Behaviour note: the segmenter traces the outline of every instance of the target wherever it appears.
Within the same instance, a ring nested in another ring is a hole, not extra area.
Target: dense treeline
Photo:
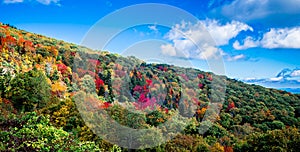
[[[184,68],[163,64],[148,64],[134,57],[124,57],[104,51],[94,51],[84,47],[20,30],[8,25],[0,24],[0,147],[0,151],[129,151],[103,139],[108,138],[114,142],[120,142],[118,129],[105,130],[104,125],[109,125],[111,119],[123,126],[136,129],[151,129],[156,133],[154,139],[152,134],[145,135],[145,139],[157,142],[166,137],[170,140],[154,147],[132,143],[142,151],[287,151],[297,151],[300,147],[300,96],[284,91],[269,89],[260,86],[246,84],[236,80],[190,68]],[[104,111],[108,114],[107,118],[99,116],[99,111]],[[103,136],[96,136],[95,131],[101,132]],[[216,107],[221,110],[213,111],[211,107]],[[205,126],[208,126],[208,131],[204,130]]]

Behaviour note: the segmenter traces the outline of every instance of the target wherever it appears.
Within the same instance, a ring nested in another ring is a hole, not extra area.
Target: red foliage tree
[[[99,78],[96,78],[95,81],[96,89],[99,90],[100,88],[100,87],[104,86],[104,81]]]
[[[235,106],[234,102],[230,102],[228,105],[227,110],[228,111],[233,108],[235,107]]]
[[[188,77],[184,74],[180,74],[180,75],[186,82],[189,81]]]
[[[233,150],[232,146],[224,146],[224,152],[233,152]]]
[[[212,75],[208,75],[208,78],[206,78],[210,81],[214,80],[213,79]]]
[[[138,85],[137,85],[133,88],[133,92],[134,91],[141,93],[143,91],[143,87]]]
[[[100,65],[100,61],[95,59],[88,59],[88,62],[93,65],[97,66]]]
[[[152,80],[150,79],[146,79],[146,83],[149,87],[152,83]]]
[[[111,105],[112,104],[108,102],[104,102],[101,107],[102,108],[106,109],[110,107]]]
[[[164,108],[166,114],[170,113],[169,112],[169,109],[168,108]]]
[[[205,78],[204,77],[204,75],[202,74],[198,74],[198,78],[201,79]]]
[[[57,64],[58,71],[60,71],[62,75],[64,75],[68,73],[67,67],[68,68],[65,64],[61,63],[59,64]]]
[[[201,83],[199,83],[198,86],[201,90],[202,89],[204,88],[204,85]]]

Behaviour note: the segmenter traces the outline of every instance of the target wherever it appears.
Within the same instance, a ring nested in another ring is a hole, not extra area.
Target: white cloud
[[[289,74],[293,77],[300,77],[300,70],[295,70],[291,72],[293,73]]]
[[[262,47],[267,48],[300,48],[300,27],[294,27],[296,28],[292,28],[276,29],[272,28],[269,32],[265,33],[261,42]]]
[[[176,52],[175,47],[174,47],[170,44],[165,44],[167,45],[162,45],[161,48],[162,54],[166,55],[175,56],[176,56]]]
[[[3,3],[7,4],[18,3],[22,3],[24,1],[22,0],[4,0]]]
[[[221,55],[223,51],[220,49],[214,46],[209,45],[205,44],[204,46],[203,44],[203,51],[202,51],[197,55],[194,57],[201,59],[213,59],[211,58],[215,59],[221,57]]]
[[[57,4],[58,4],[59,0],[36,0],[36,1],[45,5],[48,5],[52,3]]]
[[[172,27],[170,31],[164,37],[172,42],[172,46],[161,46],[162,51],[166,56],[169,51],[170,55],[175,55],[181,57],[190,58],[207,59],[218,58],[222,56],[222,50],[218,47],[223,45],[227,45],[231,39],[235,37],[242,31],[253,30],[251,27],[243,23],[235,21],[229,22],[231,23],[222,24],[216,20],[206,19],[208,20],[203,20],[198,22],[194,24],[187,22],[183,22]]]
[[[29,0],[26,1],[22,0],[4,0],[3,3],[10,4],[17,3],[30,2],[34,2],[35,1],[42,4],[46,5],[50,5],[52,3],[57,5],[61,5],[59,3],[60,0],[31,0],[33,1]]]
[[[249,78],[242,79],[245,81],[254,81],[258,79],[256,78],[251,77]]]
[[[205,21],[200,21],[200,22],[206,29],[215,41],[218,46],[228,44],[229,40],[235,37],[242,31],[246,31],[248,30],[253,31],[253,28],[241,22],[235,21],[229,22],[224,25],[223,25],[216,20],[203,20]]]
[[[241,50],[255,47],[259,47],[271,49],[278,48],[300,48],[300,27],[294,27],[290,28],[271,28],[269,32],[264,33],[262,38],[259,40],[253,40],[255,39],[251,37],[247,37],[244,41],[243,39],[243,44],[240,44],[240,42],[236,41],[233,43],[233,47],[238,50]]]
[[[221,9],[222,14],[233,19],[243,20],[244,21],[248,20],[259,19],[274,15],[281,14],[299,14],[300,12],[300,1],[298,0],[236,0],[231,3],[232,4],[224,5]],[[274,20],[281,19],[279,18],[274,18]]]
[[[229,56],[227,59],[227,61],[236,61],[246,59],[246,56],[243,54],[239,54],[241,55]]]
[[[252,37],[248,36],[244,41],[243,39],[243,44],[241,45],[239,41],[236,40],[233,44],[233,48],[235,48],[237,50],[242,50],[250,48],[257,47],[259,42],[254,40]]]
[[[274,82],[278,81],[281,81],[285,78],[281,77],[276,77],[274,78],[269,78],[270,81],[276,81]]]
[[[152,25],[148,26],[149,29],[155,32],[158,32],[158,30],[156,26],[157,25]]]

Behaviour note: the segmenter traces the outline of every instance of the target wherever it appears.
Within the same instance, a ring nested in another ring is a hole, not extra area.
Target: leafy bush
[[[86,142],[80,142],[67,132],[61,129],[57,129],[49,124],[49,119],[43,116],[39,116],[34,112],[30,113],[25,113],[21,118],[17,119],[8,120],[1,122],[0,143],[0,150],[3,151],[100,151],[100,148],[93,142],[84,141]]]
[[[38,109],[44,106],[48,101],[51,94],[50,93],[50,85],[46,82],[46,77],[43,72],[36,70],[38,69],[34,69],[24,73],[19,73],[11,80],[9,85],[6,89],[7,93],[7,98],[11,100],[15,108],[19,110],[26,111],[31,111],[35,109]]]
[[[275,151],[273,152],[280,151],[299,151],[300,147],[300,134],[298,129],[290,127],[291,128],[286,128],[281,130],[277,130],[267,131],[268,132],[262,134],[260,133],[254,133],[250,135],[246,138],[246,142],[245,142],[241,145],[235,147],[236,152],[237,151]]]

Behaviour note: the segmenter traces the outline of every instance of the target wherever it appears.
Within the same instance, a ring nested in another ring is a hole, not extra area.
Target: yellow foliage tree
[[[215,144],[210,147],[210,151],[213,152],[224,152],[224,147],[218,142],[215,143]]]
[[[65,83],[60,81],[56,81],[58,82],[54,82],[51,86],[51,89],[53,93],[59,96],[63,96],[65,92],[67,89],[67,87]]]

